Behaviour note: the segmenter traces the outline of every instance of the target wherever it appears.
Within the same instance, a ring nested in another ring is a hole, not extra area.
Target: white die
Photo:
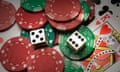
[[[42,27],[41,29],[38,29],[30,31],[30,36],[31,42],[33,45],[40,44],[46,44],[47,42],[46,38],[45,31]]]
[[[80,50],[86,42],[86,38],[85,40],[84,36],[82,36],[78,31],[74,31],[76,32],[73,32],[71,36],[68,37],[67,42],[72,48],[76,51]]]

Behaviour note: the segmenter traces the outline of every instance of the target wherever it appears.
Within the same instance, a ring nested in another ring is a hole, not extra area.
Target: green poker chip
[[[82,0],[80,0],[80,4],[84,12],[84,15],[83,22],[86,22],[89,16],[90,12],[90,8],[86,1]]]
[[[29,39],[30,41],[30,36],[28,31],[22,30],[21,31],[20,36],[23,37],[25,37]]]
[[[82,25],[81,27],[76,30],[79,31],[86,39],[87,40],[84,47],[77,53],[71,48],[70,49],[70,45],[69,47],[67,43],[67,38],[73,33],[62,33],[60,36],[60,38],[59,47],[62,53],[67,57],[73,60],[82,60],[86,58],[90,55],[91,55],[91,54],[94,50],[94,38],[95,38],[93,33],[90,29],[85,26]]]
[[[64,72],[84,72],[81,66],[79,66],[75,64],[71,61],[69,60],[65,60],[64,63],[65,68],[64,66]]]
[[[46,0],[21,0],[21,5],[25,10],[33,12],[36,12],[44,10],[45,6]]]
[[[51,47],[54,45],[55,36],[55,32],[51,26],[49,25],[51,24],[46,24],[46,26],[44,27],[46,34],[48,42],[48,46]]]

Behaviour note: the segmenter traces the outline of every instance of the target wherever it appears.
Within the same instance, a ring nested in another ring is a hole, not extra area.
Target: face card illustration
[[[112,35],[112,32],[115,30],[120,32],[119,27],[120,27],[119,23],[115,22],[113,21],[115,20],[109,20],[107,21],[100,26],[94,33],[96,35],[103,38],[103,40],[107,43],[107,47],[112,48],[110,49],[115,50],[120,56],[120,52],[119,49],[120,51],[119,47],[120,49],[120,44],[116,38]]]

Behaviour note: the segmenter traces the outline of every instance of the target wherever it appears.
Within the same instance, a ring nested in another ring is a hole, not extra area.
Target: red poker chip
[[[33,12],[28,12],[21,8],[19,8],[16,14],[16,21],[20,27],[26,30],[30,30],[42,27],[43,26],[44,26],[47,21],[47,19],[44,12],[40,11],[42,12],[38,12],[32,13]]]
[[[11,26],[12,28],[13,23],[14,25],[15,20],[15,16],[16,10],[14,6],[10,3],[6,1],[2,0],[0,0],[0,31],[3,31],[9,29]]]
[[[55,34],[56,32],[55,36],[54,45],[58,45],[60,36],[60,33],[56,31]]]
[[[63,72],[64,64],[63,58],[61,56],[55,49],[51,48],[45,48],[43,49],[37,50],[32,53],[29,58],[28,65],[28,72]]]
[[[80,11],[80,7],[79,0],[47,0],[45,10],[46,14],[50,19],[58,21],[67,21],[73,19],[78,16]]]
[[[22,71],[8,71],[11,72],[27,72],[27,69],[26,69]]]
[[[53,28],[54,28],[61,31],[68,31],[73,29],[80,25],[83,19],[83,11],[81,9],[81,13],[80,11],[79,16],[74,19],[70,21],[64,22],[59,22],[52,20],[48,18],[48,20]]]
[[[88,22],[92,21],[95,16],[95,6],[93,2],[91,1],[93,0],[87,0],[88,5],[90,6],[90,11],[91,9],[90,14],[88,20]]]
[[[33,51],[33,47],[29,41],[28,39],[21,37],[16,37],[12,38],[5,42],[5,43],[2,47],[0,51],[0,59],[2,66],[6,69],[10,71],[20,71],[24,70],[27,66],[27,61],[29,54]]]

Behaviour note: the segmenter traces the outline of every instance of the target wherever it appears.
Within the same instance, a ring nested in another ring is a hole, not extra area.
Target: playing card
[[[120,33],[120,26],[119,22],[114,19],[115,18],[111,16],[111,18],[107,19],[106,20],[106,21],[101,22],[97,27],[96,25],[97,28],[93,30],[95,31],[93,31],[95,35],[99,36],[103,36],[107,35],[105,36],[112,34],[112,31],[116,30],[116,31]]]
[[[93,0],[95,4],[95,18],[99,18],[101,16],[105,13],[107,12],[111,13],[114,17],[116,19],[119,21],[120,17],[120,12],[119,14],[120,8],[120,1],[118,0]]]
[[[117,52],[119,56],[120,54],[120,44],[116,38],[112,35],[112,31],[114,30],[119,31],[119,29],[120,25],[116,22],[118,21],[114,22],[114,20],[110,20],[109,18],[109,20],[105,22],[100,26],[99,25],[99,29],[98,27],[96,31],[94,31],[94,34],[102,38],[104,38],[102,39],[106,42],[107,46],[108,47]]]
[[[108,13],[112,14],[110,10],[109,9],[110,0],[94,0],[95,6],[95,18],[98,18],[105,14],[106,12],[110,12]]]
[[[113,27],[107,22],[105,22],[99,26],[94,32],[94,34],[98,36],[103,36],[101,37],[106,36],[107,36],[113,33],[112,32]]]
[[[107,44],[107,47],[111,48],[111,49],[116,51],[116,53],[119,47],[120,49],[119,45],[120,46],[119,42],[111,35],[107,35],[109,36],[104,36],[103,39]]]
[[[111,10],[113,14],[112,14],[115,19],[120,22],[120,12],[119,14],[120,8],[120,1],[118,0],[110,0],[110,4],[112,5],[109,5],[110,9]]]
[[[113,16],[112,18],[108,19],[108,22],[113,28],[114,29],[118,32],[120,33],[120,22],[115,19],[114,18]],[[119,20],[120,20],[120,19],[119,18]]]
[[[120,61],[119,61],[117,62],[110,67],[110,68],[105,71],[106,72],[120,72],[120,67],[119,69]]]
[[[108,13],[106,13],[97,19],[93,21],[93,22],[88,25],[88,26],[93,32],[97,30],[95,29],[97,29],[105,22],[111,18],[112,18],[112,15],[111,14],[107,12]]]
[[[96,49],[95,50],[91,55],[92,56],[88,56],[90,57],[82,61],[83,64],[87,71],[84,72],[103,72],[107,69],[113,64],[114,64],[114,62],[118,61],[118,56],[115,52],[113,56],[113,53],[110,53],[110,50],[112,50],[106,47],[100,47]]]

